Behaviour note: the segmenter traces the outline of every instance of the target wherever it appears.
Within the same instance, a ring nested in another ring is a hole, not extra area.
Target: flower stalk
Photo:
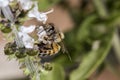
[[[9,6],[5,6],[7,7],[2,7],[1,10],[3,13],[6,19],[8,19],[10,21],[12,28],[11,26],[12,30],[12,31],[15,37],[15,41],[18,48],[20,48],[24,47],[23,41],[22,40],[19,36],[18,31],[15,25],[16,25],[15,22],[15,17],[14,17],[12,12]],[[34,63],[30,58],[28,55],[24,60],[25,60],[25,64],[26,68],[30,71],[30,73],[34,75],[35,73],[36,77],[36,80],[40,80],[40,76],[39,75],[41,74],[38,74],[38,70],[35,68],[37,68]],[[24,54],[24,53],[23,52],[23,54]]]
[[[52,23],[46,23],[48,18],[48,14],[54,11],[53,9],[49,11],[45,12],[39,12],[38,8],[38,4],[36,1],[28,0],[19,0],[14,3],[15,4],[14,6],[10,5],[9,6],[10,2],[9,0],[4,0],[7,2],[5,2],[2,0],[0,0],[0,2],[4,3],[4,5],[2,7],[0,4],[0,11],[4,14],[0,14],[5,18],[2,18],[0,19],[1,23],[2,24],[4,29],[11,29],[11,30],[14,35],[14,41],[12,42],[7,43],[4,48],[4,53],[10,57],[13,56],[18,60],[21,65],[21,67],[23,70],[25,74],[30,75],[31,80],[40,80],[41,73],[45,71],[44,70],[48,71],[52,70],[52,68],[49,64],[43,65],[46,63],[41,63],[40,58],[46,55],[50,55],[48,56],[55,54],[59,52],[61,47],[59,44],[62,40],[64,38],[61,32],[57,31]],[[24,21],[30,20],[34,18],[37,18],[35,19],[41,23],[42,24],[31,24],[28,26],[22,25],[20,26],[21,23],[24,23]],[[34,36],[30,36],[32,35],[33,32],[33,35],[38,36],[35,38]],[[55,52],[54,49],[54,48],[56,48]],[[18,25],[18,29],[17,27]],[[16,6],[18,7],[15,7]]]

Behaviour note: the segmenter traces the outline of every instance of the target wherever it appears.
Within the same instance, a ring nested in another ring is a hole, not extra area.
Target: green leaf
[[[93,20],[94,22],[97,17],[96,15],[92,15],[90,16],[83,21],[83,23],[82,23],[80,28],[78,29],[77,38],[78,41],[82,41],[86,39],[89,35],[89,28],[92,26],[90,26],[93,22]]]
[[[93,0],[94,5],[100,17],[106,19],[104,18],[108,18],[108,14],[105,4],[104,0]]]
[[[118,31],[116,31],[114,35],[113,43],[113,47],[115,52],[115,54],[120,63],[120,40]]]
[[[79,69],[74,70],[71,74],[70,76],[70,80],[84,80],[88,78],[91,74],[92,73],[96,70],[96,69],[103,61],[107,55],[111,47],[111,44],[113,36],[114,29],[112,30],[111,28],[112,31],[109,32],[104,39],[102,39],[100,48],[99,49],[94,51],[93,49],[89,54],[85,56],[82,62],[78,68]]]

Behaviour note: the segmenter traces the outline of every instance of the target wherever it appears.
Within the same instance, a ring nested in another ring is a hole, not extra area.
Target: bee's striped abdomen
[[[45,45],[43,50],[43,48],[39,49],[40,51],[40,55],[44,56],[42,55],[46,56],[45,55],[47,56],[48,55],[53,55],[59,52],[60,48],[60,46],[56,43],[52,43],[50,46],[46,44],[46,47]]]

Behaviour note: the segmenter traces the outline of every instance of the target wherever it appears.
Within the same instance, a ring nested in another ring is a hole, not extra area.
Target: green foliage
[[[109,34],[106,39],[107,40],[105,40],[101,43],[105,45],[100,46],[100,48],[99,49],[95,51],[93,50],[88,53],[88,55],[86,55],[82,61],[82,63],[81,63],[79,68],[75,70],[71,73],[70,80],[84,80],[88,78],[96,69],[102,62],[104,60],[108,53],[111,47],[111,41],[113,36],[113,32],[112,30],[111,35]]]
[[[60,1],[61,0],[37,0],[39,1],[39,5],[37,6],[39,6],[39,10],[45,10],[49,8]]]
[[[69,60],[66,56],[66,55],[61,53],[61,55],[57,56],[52,60],[55,66],[53,68],[55,69],[51,72],[46,73],[48,74],[41,74],[42,80],[66,80],[66,78],[69,80],[85,80],[89,78],[93,72],[97,71],[96,70],[104,61],[110,50],[112,46],[112,42],[115,31],[115,30],[120,23],[120,1],[118,0],[117,1],[111,0],[105,0],[107,1],[102,0],[98,0],[88,1],[84,7],[80,7],[79,9],[75,9],[75,10],[68,5],[67,6],[66,0],[60,0],[62,1],[57,0],[55,3],[55,0],[51,3],[48,2],[50,1],[44,0],[40,0],[42,5],[43,2],[43,7],[41,4],[40,8],[41,6],[44,10],[49,7],[53,4],[58,2],[59,3],[64,3],[64,5],[60,5],[66,7],[66,11],[67,10],[70,12],[71,16],[75,23],[75,28],[71,31],[66,33],[65,36],[65,44],[72,59],[72,61]],[[93,6],[94,10],[90,13],[88,12],[84,12],[86,11],[85,8],[89,3]],[[93,50],[94,42],[99,41],[98,48]],[[66,69],[70,71],[66,73]],[[67,75],[69,76],[65,76],[65,74]],[[83,0],[83,4],[84,2],[84,0]],[[81,3],[82,5],[82,2]]]

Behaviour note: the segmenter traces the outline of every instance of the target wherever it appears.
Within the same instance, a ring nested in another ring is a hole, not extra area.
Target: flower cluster
[[[7,25],[6,27],[3,27],[2,26],[1,31],[6,32],[4,31],[8,32],[6,31],[10,32],[11,31],[10,25],[12,24],[10,23],[14,23],[19,22],[20,24],[20,19],[18,19],[22,17],[20,16],[24,14],[27,16],[27,19],[36,18],[36,19],[44,24],[45,24],[48,18],[47,15],[48,14],[54,11],[53,10],[53,9],[47,12],[39,12],[38,8],[38,4],[37,1],[25,0],[17,0],[17,4],[16,1],[12,0],[0,0],[0,3],[1,1],[2,5],[0,5],[0,10],[2,14],[5,18],[4,18],[5,20],[3,20],[3,18],[0,19],[1,23],[5,25],[3,26],[5,26],[6,23]],[[19,30],[18,34],[19,36],[22,40],[25,47],[26,48],[33,48],[34,44],[34,39],[29,36],[28,34],[34,31],[36,27],[36,25],[32,25],[32,24],[29,26],[23,26],[25,25],[19,26]],[[16,6],[14,7],[11,6],[10,3],[13,3],[19,7],[16,9]],[[40,35],[42,34],[40,34],[39,37],[41,37]],[[6,19],[8,21],[5,21]],[[22,18],[24,17],[23,15]],[[6,30],[9,29],[10,29],[10,30]],[[11,8],[13,9],[10,9]]]
[[[63,33],[56,29],[52,23],[47,23],[48,16],[46,15],[53,12],[53,9],[47,12],[39,12],[38,7],[38,3],[37,1],[27,0],[0,0],[1,5],[0,6],[0,30],[4,33],[8,33],[12,32],[14,35],[14,41],[12,42],[7,43],[4,48],[4,53],[7,55],[11,56],[11,55],[18,59],[21,62],[21,58],[23,62],[20,64],[25,65],[25,66],[26,69],[23,71],[29,70],[29,74],[33,74],[31,75],[37,74],[42,70],[35,68],[38,67],[42,68],[38,65],[40,65],[40,59],[38,59],[41,54],[44,55],[52,55],[58,53],[60,49],[61,48],[59,44],[62,40],[64,37]],[[36,19],[37,22],[39,22],[39,24],[35,24],[29,23],[29,26],[24,25],[25,22],[32,19]],[[49,67],[49,64],[46,64],[43,66],[47,69],[51,70],[51,67]],[[37,64],[33,62],[38,62]],[[46,65],[48,66],[46,67],[45,65]],[[37,78],[39,76],[38,74]]]

